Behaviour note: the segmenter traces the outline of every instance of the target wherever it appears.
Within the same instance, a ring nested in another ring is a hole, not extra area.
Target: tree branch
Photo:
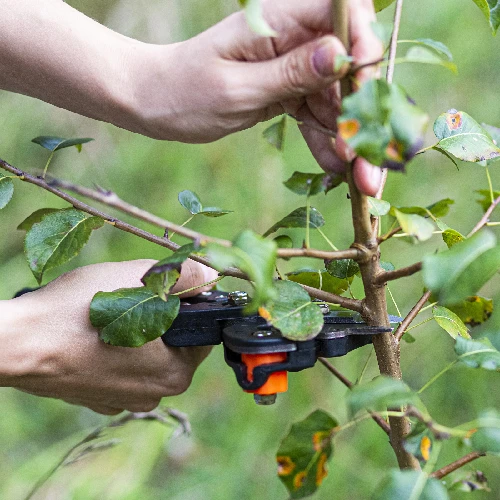
[[[430,474],[430,477],[440,480],[449,474],[469,463],[481,457],[486,456],[486,453],[480,452],[472,452],[468,454],[453,462]]]
[[[488,221],[491,214],[496,207],[500,202],[500,197],[499,197],[493,201],[483,216],[480,220],[467,236],[467,238],[468,238],[480,230]]]
[[[405,332],[420,311],[431,295],[431,291],[426,291],[423,295],[411,310],[401,323],[394,333],[394,338],[399,342],[403,336]]]
[[[377,240],[379,244],[391,238],[400,231],[402,230],[401,226],[399,226],[394,228],[384,235],[380,236]]]
[[[352,389],[355,385],[348,379],[334,366],[325,358],[319,357],[318,360],[323,366],[348,388]],[[379,414],[375,412],[369,412],[373,419],[386,434],[390,435],[390,426],[383,417]]]
[[[325,302],[336,304],[348,309],[352,310],[356,312],[363,313],[364,309],[363,301],[349,298],[327,292],[302,284],[301,286],[308,292],[310,296],[316,298]]]
[[[418,262],[410,266],[394,270],[395,271],[386,271],[382,273],[375,277],[375,283],[381,285],[385,284],[386,282],[398,279],[403,277],[407,277],[412,275],[422,270],[422,262]]]

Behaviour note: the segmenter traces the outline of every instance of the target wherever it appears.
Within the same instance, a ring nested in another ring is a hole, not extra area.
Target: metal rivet
[[[246,292],[242,291],[233,291],[235,292],[230,292],[228,295],[228,300],[231,305],[235,306],[239,306],[246,305],[248,302],[248,295]]]
[[[277,398],[277,394],[270,394],[266,395],[254,394],[254,400],[256,404],[261,405],[271,405],[275,404]]]
[[[273,333],[272,331],[266,330],[258,330],[252,333],[252,336],[259,337],[267,337],[272,335]]]

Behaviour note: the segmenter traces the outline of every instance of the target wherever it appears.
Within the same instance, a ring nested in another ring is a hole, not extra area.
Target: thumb
[[[261,100],[261,105],[268,105],[291,98],[296,98],[315,93],[328,87],[335,81],[344,76],[348,68],[346,63],[339,70],[335,70],[335,60],[337,55],[346,55],[346,51],[339,39],[333,36],[326,36],[300,46],[275,59],[264,62],[250,64],[248,78],[250,82],[259,93]]]

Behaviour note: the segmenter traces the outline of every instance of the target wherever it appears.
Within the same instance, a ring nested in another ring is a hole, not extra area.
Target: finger
[[[249,97],[248,101],[253,103],[255,109],[262,108],[285,100],[313,94],[331,86],[333,82],[343,76],[347,68],[343,67],[341,71],[335,71],[335,57],[340,54],[345,55],[345,49],[339,40],[332,36],[326,36],[320,39],[307,43],[273,60],[256,63],[242,63],[245,65],[236,68],[243,78]]]
[[[117,408],[101,404],[96,403],[92,403],[88,404],[79,400],[68,398],[64,398],[63,401],[69,404],[76,406],[85,407],[97,413],[110,416],[117,415],[125,410]]]
[[[175,293],[195,287],[214,280],[218,277],[218,272],[204,265],[188,259],[182,265],[180,278],[171,291]],[[181,298],[194,296],[204,291],[209,291],[214,285],[208,285],[180,295]]]
[[[362,158],[358,158],[354,161],[353,170],[353,176],[355,183],[360,191],[369,196],[375,196],[380,186],[382,179],[382,170],[380,167],[374,166]]]

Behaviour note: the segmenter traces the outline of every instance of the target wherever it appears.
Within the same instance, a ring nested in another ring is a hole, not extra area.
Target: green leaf
[[[451,109],[449,111],[440,115],[436,120],[434,124],[434,132],[439,141],[437,146],[448,153],[461,160],[471,162],[479,162],[485,160],[489,160],[500,156],[500,150],[493,142],[490,136],[471,116],[464,112]]]
[[[180,300],[177,296],[169,296],[167,301],[163,300],[150,290],[146,288],[129,288],[108,292],[98,292],[93,298],[90,308],[90,320],[93,326],[99,330],[99,338],[108,344],[126,347],[139,347],[163,335],[168,329],[179,312]]]
[[[496,146],[499,146],[500,142],[500,128],[489,125],[485,123],[480,123],[483,128],[490,136],[493,142]]]
[[[425,47],[430,48],[436,52],[440,56],[445,58],[449,61],[453,60],[452,54],[448,47],[442,42],[426,38],[420,38],[413,40],[401,40],[397,43],[408,43],[425,46]]]
[[[414,425],[410,434],[405,437],[404,442],[404,447],[408,452],[412,454],[421,462],[426,462],[429,460],[435,438],[432,432],[425,423],[419,421]]]
[[[500,25],[500,0],[473,0],[475,4],[479,7],[485,16],[488,20],[493,33],[495,35]]]
[[[346,291],[352,281],[352,277],[347,279],[340,279],[329,274],[326,270],[316,271],[310,270],[312,271],[296,271],[287,274],[288,279],[297,283],[309,286],[335,294],[340,295]]]
[[[448,247],[448,248],[452,248],[455,244],[459,243],[465,240],[465,238],[462,234],[455,230],[451,229],[446,229],[442,234],[442,238],[445,243]]]
[[[399,407],[409,404],[415,404],[419,402],[419,397],[402,381],[384,376],[380,376],[367,383],[354,386],[348,397],[348,406],[352,415],[363,409],[375,411]]]
[[[215,218],[223,216],[233,212],[234,211],[221,209],[217,207],[204,207],[199,213],[198,211],[198,215],[203,215],[203,216]]]
[[[482,491],[491,492],[491,489],[489,488],[487,479],[484,474],[480,471],[474,471],[472,472],[468,472],[462,473],[462,477],[456,480],[452,483],[448,489],[450,491],[473,492],[478,491]]]
[[[369,209],[370,214],[376,217],[384,216],[388,213],[391,207],[390,203],[386,201],[377,199],[369,196],[367,197]]]
[[[381,41],[384,48],[386,48],[389,46],[392,35],[393,29],[393,24],[386,22],[373,22],[369,24],[371,25],[372,30],[375,34]]]
[[[373,3],[374,3],[374,7],[376,12],[379,12],[384,9],[391,5],[396,0],[374,0]]]
[[[192,191],[188,190],[182,190],[178,195],[178,199],[179,203],[193,215],[195,215],[201,212],[203,208],[200,200],[197,194]]]
[[[303,498],[314,493],[327,475],[326,463],[333,453],[332,437],[335,428],[339,425],[337,421],[325,412],[317,409],[303,421],[293,424],[289,433],[283,440],[277,453],[278,475],[290,494],[290,498]]]
[[[449,306],[449,309],[457,315],[464,323],[473,327],[483,323],[490,318],[493,311],[493,300],[479,296],[471,296],[460,302]]]
[[[386,262],[380,261],[380,267],[385,271],[393,271],[395,270],[395,266],[391,263],[390,262]]]
[[[14,184],[11,178],[0,174],[0,209],[4,208],[8,204],[12,198],[14,191]]]
[[[411,207],[397,207],[397,210],[406,214],[414,214],[422,216],[427,217],[431,214],[434,218],[446,216],[448,213],[451,205],[455,203],[452,199],[447,198],[438,201],[424,208],[415,206]]]
[[[447,58],[443,59],[433,51],[421,46],[415,46],[410,48],[407,52],[404,57],[405,62],[418,63],[438,65],[442,66],[456,74],[457,72],[457,66]]]
[[[443,149],[437,146],[432,146],[434,147],[430,148],[436,151],[448,158],[455,166],[458,170],[458,164],[454,157],[446,151]]]
[[[423,143],[423,136],[428,120],[427,115],[411,103],[403,89],[395,84],[389,84],[383,80],[369,80],[357,92],[343,99],[343,113],[338,119],[338,129],[340,137],[360,156],[364,157],[372,164],[396,170],[403,170],[406,163],[412,159]]]
[[[17,229],[20,230],[29,231],[34,224],[40,222],[44,216],[50,213],[57,212],[61,209],[51,208],[44,208],[35,211],[30,215],[22,222],[18,225]]]
[[[482,196],[483,197],[475,201],[481,205],[483,212],[486,212],[492,203],[490,190],[485,189],[481,189],[483,190],[478,190],[474,191],[476,192]],[[493,191],[493,198],[495,199],[499,197],[500,197],[500,191]]]
[[[409,470],[391,470],[382,482],[378,485],[374,494],[371,500],[408,500],[413,497],[412,493],[419,490],[419,485],[423,485],[422,491],[415,498],[419,500],[450,500],[446,488],[438,480],[427,477],[424,472]]]
[[[315,337],[322,329],[324,322],[323,313],[317,304],[312,303],[308,293],[298,284],[287,280],[281,281],[275,282],[275,286],[278,292],[278,296],[259,308],[259,314],[276,328],[280,330],[283,336],[291,340],[304,341]]]
[[[280,235],[276,237],[273,240],[276,244],[278,248],[284,248],[286,249],[293,248],[293,241],[289,236],[285,235]]]
[[[265,237],[273,233],[282,228],[305,228],[307,224],[307,207],[301,207],[296,209],[278,222],[265,232],[263,236]],[[324,226],[325,220],[319,211],[315,207],[310,207],[309,222],[309,227],[313,229]]]
[[[273,30],[265,20],[263,16],[261,0],[238,0],[241,7],[244,9],[248,25],[251,29],[253,31],[259,35],[266,37],[273,37],[278,36],[277,32]]]
[[[163,300],[166,301],[169,293],[180,277],[182,263],[196,250],[194,244],[188,244],[179,248],[175,253],[153,265],[144,275],[141,280],[144,285]]]
[[[263,131],[263,137],[273,146],[280,151],[282,151],[284,146],[284,141],[286,129],[287,119],[285,114],[279,121],[274,123],[268,127]]]
[[[459,361],[469,367],[474,368],[482,368],[487,370],[500,371],[500,352],[494,348],[489,339],[486,338],[478,340],[468,340],[461,337],[456,337],[455,351],[458,356]]]
[[[353,57],[345,54],[337,54],[334,59],[334,70],[335,72],[339,72],[345,67],[346,71],[347,71],[352,63],[353,63],[354,59]]]
[[[396,217],[403,231],[417,240],[424,241],[432,237],[434,229],[434,225],[428,220],[420,215],[404,213],[392,206],[390,214]]]
[[[83,144],[90,142],[94,140],[93,138],[81,138],[67,139],[59,137],[53,136],[41,136],[34,138],[31,142],[35,143],[52,152],[54,152],[67,147],[75,146],[79,152],[81,152]]]
[[[354,260],[350,259],[342,259],[336,260],[325,261],[326,271],[327,269],[328,273],[334,277],[341,279],[346,279],[359,275],[360,271],[358,264]]]
[[[292,175],[284,184],[288,189],[297,194],[301,195],[312,196],[322,192],[327,192],[343,182],[340,175],[307,173],[295,171]]]
[[[451,310],[441,306],[435,306],[432,310],[433,316],[438,325],[446,331],[451,337],[455,339],[459,336],[469,339],[471,338],[469,332],[467,328],[460,318],[453,312]]]
[[[435,294],[442,305],[454,304],[474,294],[496,273],[500,266],[500,252],[496,244],[496,239],[493,233],[487,230],[483,230],[462,242],[456,244],[449,250],[433,255],[428,255],[423,258],[422,274],[425,286]]]
[[[92,216],[76,209],[70,208],[46,214],[40,222],[34,224],[25,236],[25,252],[30,268],[38,282],[41,283],[44,272],[68,262],[79,253],[90,237],[92,231],[103,226],[104,222],[102,218]]]
[[[245,230],[239,234],[233,242],[232,248],[212,243],[206,246],[207,257],[216,269],[221,272],[231,267],[236,267],[245,272],[254,284],[254,290],[253,299],[247,307],[245,312],[254,312],[264,303],[275,298],[277,293],[274,285],[273,278],[276,262],[276,243],[263,238],[249,230]]]
[[[493,409],[482,411],[477,421],[477,431],[472,434],[470,441],[473,448],[478,451],[489,453],[496,455],[500,455],[500,416],[497,411]]]

